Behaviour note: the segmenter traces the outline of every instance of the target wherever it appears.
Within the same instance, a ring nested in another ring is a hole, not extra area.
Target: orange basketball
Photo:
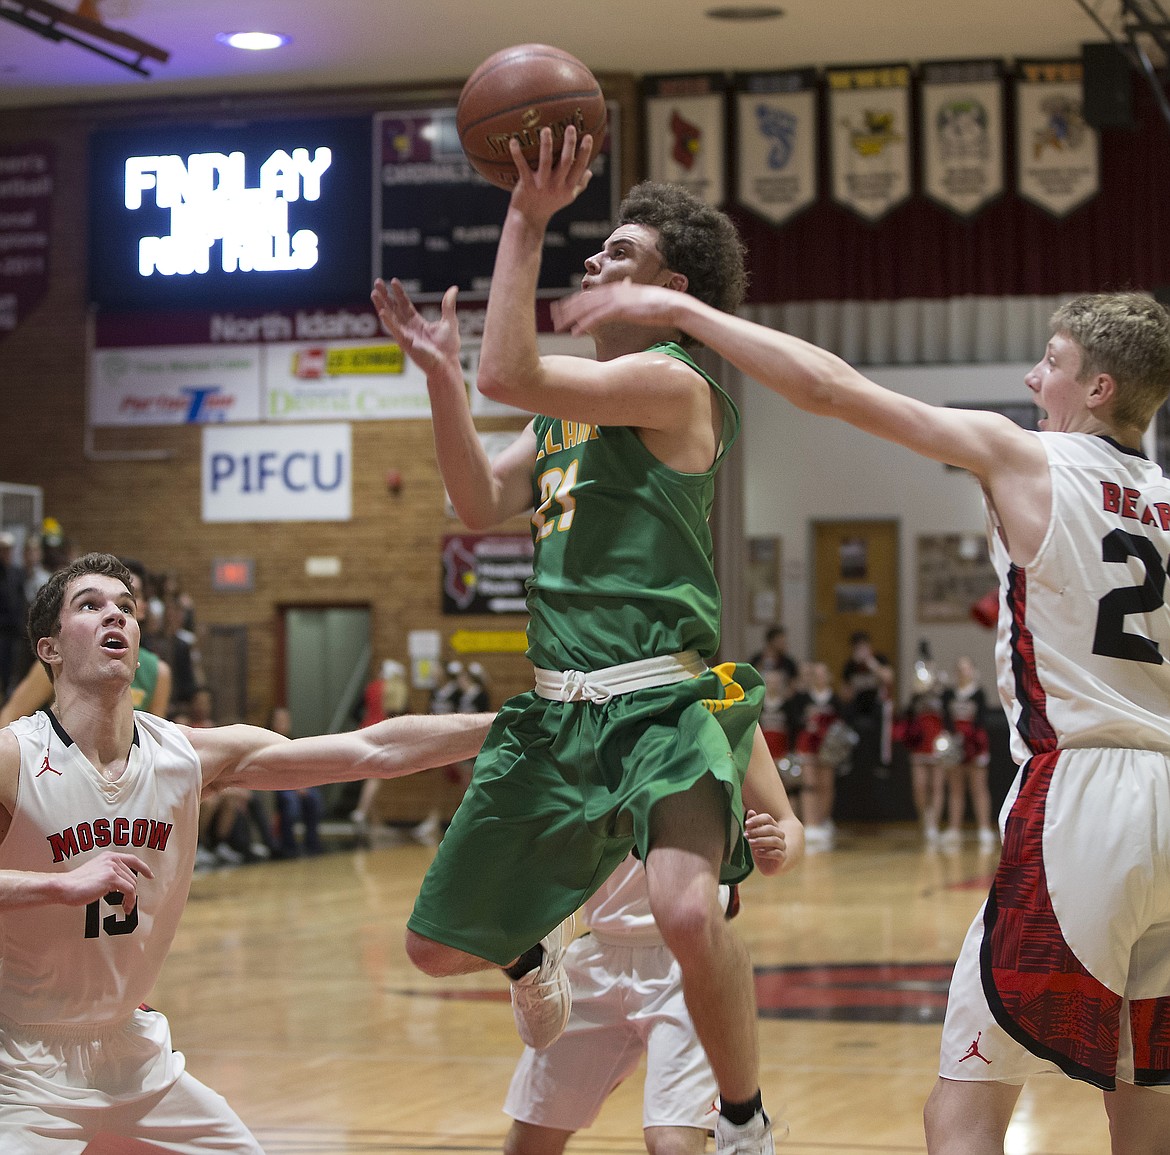
[[[579,136],[592,134],[595,154],[605,134],[607,119],[605,99],[594,75],[581,61],[565,51],[543,44],[525,44],[504,49],[487,58],[471,75],[462,89],[457,108],[456,125],[461,144],[470,164],[491,183],[508,190],[516,183],[516,170],[509,151],[509,140],[516,136],[530,165],[535,168],[538,161],[540,130],[547,126],[553,129],[554,147],[559,146],[567,125],[575,125]]]

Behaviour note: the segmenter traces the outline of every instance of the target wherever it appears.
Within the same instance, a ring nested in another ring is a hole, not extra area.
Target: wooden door
[[[857,631],[868,631],[875,651],[889,658],[897,675],[899,644],[899,525],[893,520],[813,521],[813,609],[814,617],[812,658],[826,662],[837,681],[850,652],[850,636]]]

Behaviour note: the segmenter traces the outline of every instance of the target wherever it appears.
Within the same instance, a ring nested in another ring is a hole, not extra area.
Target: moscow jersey
[[[592,670],[640,659],[693,650],[709,660],[718,647],[721,601],[714,574],[712,541],[708,520],[713,506],[715,473],[739,431],[739,413],[728,396],[677,344],[667,342],[650,347],[683,361],[706,379],[721,401],[724,418],[719,456],[707,471],[690,474],[668,468],[645,447],[634,428],[596,426],[540,416],[534,418],[537,452],[534,474],[534,573],[528,584],[528,656],[537,668]]]
[[[1030,756],[1060,749],[1115,747],[1170,752],[1170,608],[1167,604],[1167,563],[1170,556],[1170,484],[1156,463],[1102,435],[1037,432],[1047,455],[1051,475],[1052,507],[1048,529],[1036,557],[1024,568],[1012,564],[989,509],[989,544],[1002,589],[996,650],[998,689],[1012,728],[1012,757],[1021,766]]]
[[[195,751],[175,725],[152,715],[136,712],[134,740],[125,769],[117,781],[107,781],[82,754],[51,712],[40,711],[10,724],[21,751],[16,807],[7,836],[0,843],[0,870],[66,872],[108,849],[135,854],[148,863],[155,877],[141,880],[137,905],[128,917],[121,910],[121,895],[108,895],[83,907],[53,905],[7,910],[0,922],[0,1018],[20,1026],[103,1025],[126,1021],[151,992],[168,952],[190,889],[196,842],[202,771]]]

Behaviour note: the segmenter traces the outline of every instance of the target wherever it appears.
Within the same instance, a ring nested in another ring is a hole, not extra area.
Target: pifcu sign
[[[352,507],[352,454],[350,425],[343,423],[307,425],[204,426],[202,461],[202,516],[204,522],[350,520]]]

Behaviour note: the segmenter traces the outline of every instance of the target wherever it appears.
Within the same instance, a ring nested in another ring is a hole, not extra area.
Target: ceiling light
[[[728,5],[707,10],[705,14],[708,18],[726,21],[737,21],[742,22],[767,20],[778,18],[784,15],[784,9],[770,5]]]
[[[252,51],[260,51],[269,50],[285,46],[291,42],[291,37],[283,34],[251,31],[251,32],[218,33],[216,37],[218,41],[234,48]]]

